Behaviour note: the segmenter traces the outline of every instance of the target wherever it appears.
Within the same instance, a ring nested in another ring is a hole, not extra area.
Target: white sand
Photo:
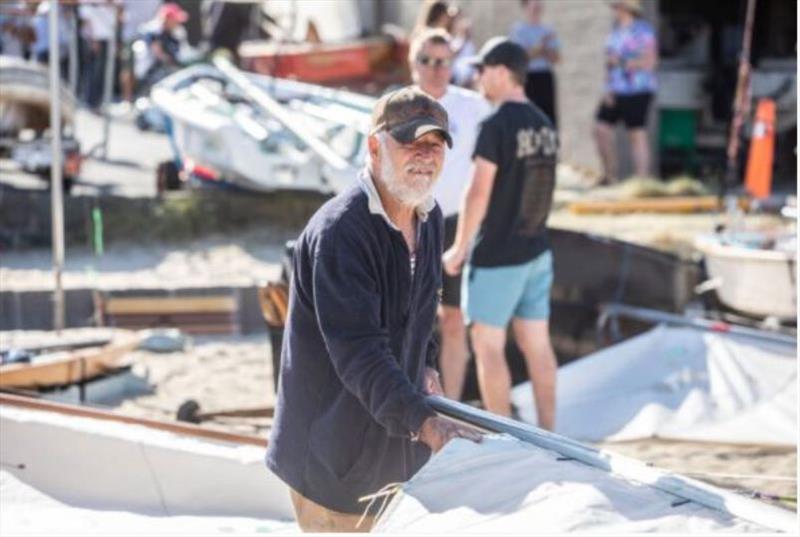
[[[145,245],[119,244],[110,246],[100,258],[86,248],[67,248],[62,282],[65,289],[90,288],[106,290],[117,289],[219,286],[249,286],[278,276],[285,242],[296,237],[286,231],[270,229],[244,231],[234,236],[215,236],[187,243],[170,244],[158,243]],[[5,291],[46,290],[53,289],[52,257],[49,249],[32,249],[21,251],[4,252],[0,259],[0,287]]]

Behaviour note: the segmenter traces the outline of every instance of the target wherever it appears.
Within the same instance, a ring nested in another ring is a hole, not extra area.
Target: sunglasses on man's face
[[[426,55],[422,55],[417,58],[417,63],[423,66],[428,66],[434,68],[449,68],[452,64],[452,60],[448,58],[434,58]]]

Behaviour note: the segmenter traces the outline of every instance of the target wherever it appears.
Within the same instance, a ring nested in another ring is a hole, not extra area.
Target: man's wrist
[[[427,417],[422,423],[417,431],[411,433],[411,442],[422,442],[423,431],[426,425],[432,417]]]

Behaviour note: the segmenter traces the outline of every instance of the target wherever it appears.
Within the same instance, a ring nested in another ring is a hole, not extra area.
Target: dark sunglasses
[[[452,60],[445,58],[434,58],[424,55],[420,55],[417,59],[417,63],[424,66],[429,66],[433,68],[449,68],[452,64]]]

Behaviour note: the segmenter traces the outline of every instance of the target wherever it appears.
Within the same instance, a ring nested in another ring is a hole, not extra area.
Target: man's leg
[[[366,516],[360,526],[356,527],[361,517],[357,514],[341,513],[330,510],[306,498],[294,490],[290,489],[291,500],[294,508],[296,521],[303,532],[322,533],[332,532],[365,533],[370,531],[375,521],[373,515]]]
[[[461,396],[465,379],[468,360],[469,359],[466,329],[463,316],[460,308],[442,304],[439,309],[439,317],[441,333],[441,350],[439,363],[443,379],[443,388],[446,397],[455,400],[459,400]]]
[[[510,417],[511,413],[510,397],[511,381],[510,371],[506,362],[505,352],[506,334],[506,329],[475,322],[472,326],[470,332],[476,361],[478,382],[484,406],[489,411],[502,416]]]
[[[525,357],[529,375],[532,384],[537,411],[538,426],[553,431],[555,422],[557,361],[550,341],[548,320],[531,320],[519,318],[514,318],[512,324],[515,340]]]
[[[635,174],[639,177],[647,177],[650,173],[650,151],[646,128],[634,128],[629,130],[629,137],[631,145],[631,151],[634,163]]]
[[[617,180],[617,158],[615,144],[615,133],[613,125],[600,121],[596,121],[594,128],[594,136],[603,167],[604,178],[609,181],[614,182]]]

